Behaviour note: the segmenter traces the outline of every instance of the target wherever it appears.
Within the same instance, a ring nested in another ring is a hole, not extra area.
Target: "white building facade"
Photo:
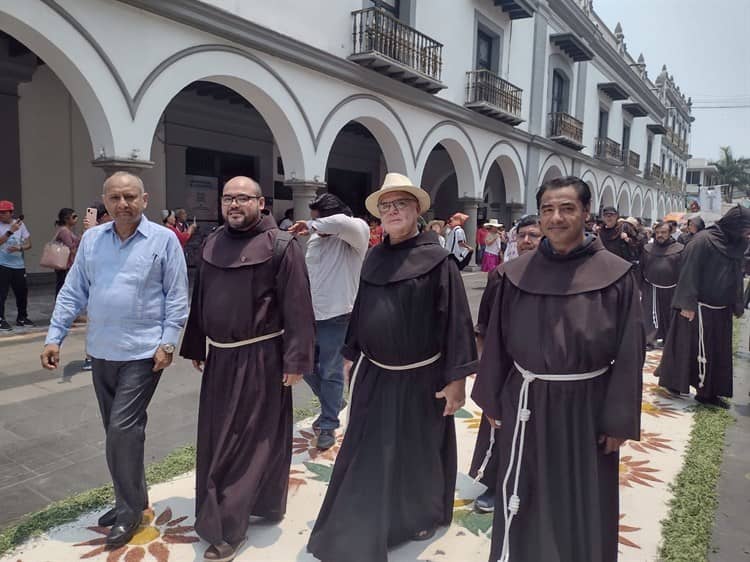
[[[622,214],[652,220],[684,207],[684,183],[692,118],[689,104],[665,69],[654,82],[649,79],[642,55],[637,61],[627,51],[622,30],[609,31],[587,0],[276,0],[272,3],[255,0],[0,0],[0,170],[3,174],[0,198],[13,200],[22,211],[37,243],[26,261],[32,271],[59,207],[72,207],[80,212],[96,200],[106,174],[118,169],[134,170],[143,177],[151,197],[148,214],[156,219],[159,209],[183,207],[200,222],[204,234],[218,221],[218,194],[223,181],[239,173],[257,178],[277,217],[292,206],[297,217],[306,216],[310,199],[325,188],[345,199],[357,213],[364,212],[364,197],[379,185],[386,171],[403,172],[432,193],[432,215],[443,218],[459,210],[472,216],[467,228],[471,237],[477,218],[498,218],[505,223],[536,209],[535,192],[543,180],[577,174],[593,188],[593,211],[615,204]]]

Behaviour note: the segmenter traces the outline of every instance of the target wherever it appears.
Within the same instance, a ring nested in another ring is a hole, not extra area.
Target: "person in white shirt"
[[[318,432],[317,447],[321,450],[329,449],[336,443],[335,430],[341,425],[338,416],[343,404],[344,376],[344,359],[341,352],[358,288],[361,268],[367,251],[370,235],[369,226],[364,220],[352,217],[351,210],[335,195],[327,193],[319,196],[310,204],[312,220],[297,222],[288,230],[297,235],[310,236],[307,247],[306,260],[310,281],[316,328],[316,365],[313,373],[305,374],[304,378],[318,398],[321,404],[321,413],[312,427]]]
[[[5,302],[9,291],[12,287],[16,301],[17,315],[16,325],[23,327],[28,325],[33,328],[34,324],[27,316],[28,291],[26,281],[26,274],[24,258],[24,252],[31,248],[30,234],[23,222],[23,216],[13,220],[14,206],[12,202],[4,200],[0,202],[0,331],[9,331],[13,329],[5,317]]]
[[[469,263],[471,254],[473,254],[473,248],[467,243],[466,235],[463,226],[465,222],[469,217],[462,213],[455,213],[448,221],[449,230],[446,236],[445,248],[449,251],[461,270]]]
[[[284,214],[284,217],[279,224],[279,229],[282,230],[287,231],[294,225],[293,218],[293,209],[287,209]]]

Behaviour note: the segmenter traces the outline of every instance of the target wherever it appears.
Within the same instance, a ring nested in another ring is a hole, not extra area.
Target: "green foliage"
[[[20,522],[0,533],[0,556],[6,553],[29,538],[37,536],[57,526],[74,521],[87,512],[103,508],[114,501],[114,493],[111,485],[93,489],[54,503],[40,511],[24,516]],[[151,485],[167,481],[193,469],[195,465],[195,447],[190,446],[174,450],[162,460],[149,466],[146,471],[147,481]]]
[[[303,462],[308,471],[312,472],[316,476],[312,479],[321,482],[329,483],[331,479],[333,468],[332,466],[310,462]]]
[[[722,191],[725,201],[730,202],[734,199],[735,190],[741,190],[747,195],[750,188],[750,158],[735,158],[729,146],[720,147],[721,152],[721,156],[719,160],[713,163],[717,168],[719,172],[719,181],[723,186]]]
[[[665,562],[696,562],[706,560],[711,538],[715,513],[718,503],[716,488],[721,469],[726,429],[734,419],[728,411],[712,407],[699,406],[695,410],[694,424],[686,451],[683,468],[671,486],[673,496],[670,502],[670,510],[666,519],[662,521],[662,543],[659,559]]]
[[[456,524],[461,526],[477,536],[481,534],[487,535],[492,527],[493,513],[480,513],[470,508],[468,509],[458,509],[454,510],[453,520]]]

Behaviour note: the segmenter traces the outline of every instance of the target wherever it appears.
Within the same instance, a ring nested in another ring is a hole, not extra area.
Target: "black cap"
[[[612,206],[607,206],[602,209],[602,214],[610,213],[619,214],[616,208]]]

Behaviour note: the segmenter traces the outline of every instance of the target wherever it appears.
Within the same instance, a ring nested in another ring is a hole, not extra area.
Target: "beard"
[[[260,210],[254,213],[250,212],[246,212],[239,214],[235,213],[230,215],[228,212],[225,219],[230,228],[237,230],[248,230],[256,224],[260,217]]]

